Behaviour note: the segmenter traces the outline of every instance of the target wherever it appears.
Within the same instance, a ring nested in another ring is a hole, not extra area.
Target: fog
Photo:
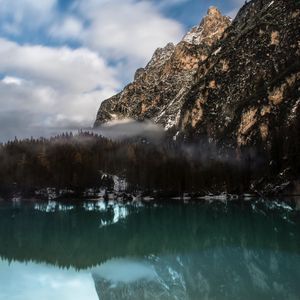
[[[72,125],[64,127],[49,127],[41,126],[37,123],[36,125],[32,124],[32,120],[35,118],[35,114],[25,111],[15,111],[1,112],[0,110],[0,142],[6,142],[12,140],[16,138],[21,139],[32,138],[38,138],[42,137],[47,138],[60,134],[64,132],[77,131],[77,127],[72,127]]]
[[[0,112],[0,142],[4,143],[15,139],[16,138],[21,139],[32,138],[49,138],[66,132],[70,133],[71,132],[75,135],[80,131],[93,132],[113,140],[116,140],[141,136],[146,138],[154,142],[161,140],[164,136],[165,132],[162,127],[150,121],[145,121],[141,122],[130,119],[109,122],[97,128],[94,128],[86,126],[81,127],[74,123],[70,123],[60,127],[48,127],[36,125],[32,125],[33,114],[25,111],[18,112],[18,118],[15,118],[16,112]]]
[[[145,137],[155,141],[155,140],[159,140],[163,137],[165,133],[164,129],[160,126],[154,123],[149,120],[143,121],[137,121],[130,119],[123,119],[125,120],[112,121],[105,124],[93,130],[95,132],[104,136],[108,138],[115,139],[121,139],[139,136]]]

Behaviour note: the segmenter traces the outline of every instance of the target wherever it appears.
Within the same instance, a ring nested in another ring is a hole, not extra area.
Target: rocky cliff
[[[108,121],[129,118],[140,120],[150,119],[168,129],[173,127],[182,132],[187,130],[207,135],[211,138],[217,140],[221,138],[231,139],[234,144],[243,145],[248,143],[259,135],[261,139],[267,140],[270,128],[276,120],[285,113],[287,122],[293,122],[299,104],[300,52],[300,27],[299,20],[300,14],[299,1],[289,0],[254,0],[244,6],[231,25],[229,18],[222,16],[216,8],[211,7],[199,26],[192,28],[178,45],[168,44],[165,48],[156,50],[149,64],[144,68],[137,70],[134,81],[119,94],[103,102],[99,110],[95,124],[97,126]]]
[[[241,9],[233,23],[227,30],[221,40],[215,44],[209,56],[198,68],[194,84],[185,100],[178,125],[181,131],[189,129],[194,133],[205,134],[215,141],[226,141],[238,146],[252,144],[259,140],[267,141],[270,133],[274,127],[286,125],[293,123],[300,103],[299,85],[300,73],[300,6],[299,1],[289,0],[256,0],[247,4]]]
[[[299,139],[300,125],[300,0],[253,0],[243,6],[232,23],[229,18],[222,16],[216,8],[210,8],[207,15],[198,26],[193,28],[177,46],[169,44],[163,49],[158,49],[146,68],[137,71],[134,82],[130,84],[119,94],[103,102],[99,110],[95,126],[111,120],[130,118],[138,120],[150,119],[164,127],[174,139],[194,140],[200,138],[223,149],[228,148],[232,149],[239,155],[244,148],[254,148],[258,151],[262,151],[277,175],[284,174],[292,168],[298,177],[300,170],[300,143]]]
[[[157,123],[161,124],[168,129],[179,123],[181,109],[186,99],[186,95],[190,91],[193,79],[199,67],[208,57],[214,44],[222,37],[224,32],[230,24],[229,18],[222,16],[216,8],[212,7],[208,11],[207,15],[200,24],[187,33],[181,42],[176,46],[171,43],[164,48],[160,48],[156,50],[151,60],[146,67],[137,70],[135,76],[133,83],[127,85],[121,93],[103,102],[98,113],[95,126],[97,126],[108,121],[130,118],[138,120],[150,119]]]

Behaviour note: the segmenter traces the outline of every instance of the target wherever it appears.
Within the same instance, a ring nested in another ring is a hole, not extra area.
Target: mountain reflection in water
[[[0,299],[24,300],[45,299],[108,299],[237,299],[299,299],[300,291],[300,214],[293,205],[258,201],[243,203],[239,202],[225,203],[218,202],[195,204],[166,204],[144,205],[138,203],[128,204],[101,201],[95,202],[64,204],[55,202],[39,203],[8,203],[3,201],[0,205],[0,254],[2,258],[0,262]]]

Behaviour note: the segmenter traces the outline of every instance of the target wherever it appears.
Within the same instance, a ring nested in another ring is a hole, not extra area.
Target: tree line
[[[262,146],[258,146],[254,149],[241,149],[237,155],[236,150],[224,150],[220,156],[220,151],[211,146],[195,144],[187,145],[171,140],[165,140],[160,143],[152,143],[142,138],[129,139],[114,141],[91,132],[80,132],[75,135],[68,133],[49,138],[14,140],[0,145],[0,193],[19,191],[26,193],[31,193],[38,189],[47,187],[66,188],[82,193],[86,188],[98,188],[103,185],[102,174],[113,174],[127,179],[129,191],[139,190],[183,193],[188,192],[224,192],[240,194],[249,191],[252,183],[263,177],[270,178],[281,171],[287,164],[295,166],[294,174],[299,174],[299,139],[293,140],[290,134],[297,135],[299,128],[297,127],[285,133],[279,131],[274,135],[272,146],[267,150]],[[111,189],[111,184],[107,184]],[[283,141],[288,136],[287,140]]]

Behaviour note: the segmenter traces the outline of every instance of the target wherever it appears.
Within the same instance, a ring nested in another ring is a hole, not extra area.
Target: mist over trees
[[[191,192],[199,192],[203,193],[216,192],[240,193],[249,192],[254,183],[262,184],[273,179],[284,170],[294,177],[299,173],[300,159],[298,154],[300,150],[299,139],[295,138],[299,130],[299,122],[290,130],[278,129],[269,148],[259,143],[254,147],[236,150],[221,150],[206,143],[198,144],[193,143],[185,144],[168,139],[164,139],[161,143],[152,143],[142,138],[113,141],[91,132],[80,132],[76,135],[67,133],[48,139],[43,138],[37,139],[14,140],[0,145],[0,193],[7,193],[18,191],[30,194],[39,189],[49,187],[61,189],[67,188],[75,191],[78,195],[88,188],[99,188],[105,184],[111,189],[111,183],[101,180],[102,174],[112,174],[126,179],[129,191],[156,191],[180,193]],[[285,166],[294,166],[287,170]]]

